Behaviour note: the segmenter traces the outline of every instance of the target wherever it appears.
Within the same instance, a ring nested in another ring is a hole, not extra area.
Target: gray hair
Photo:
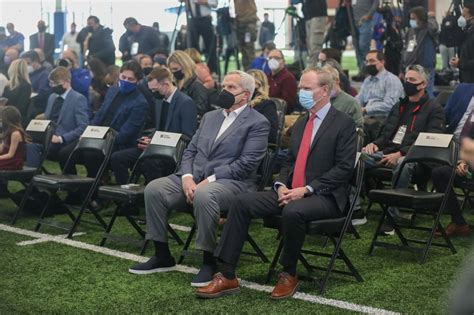
[[[406,66],[405,73],[406,73],[409,71],[414,71],[418,73],[422,78],[422,79],[424,82],[428,82],[428,74],[424,67],[420,65],[411,65],[407,67]]]
[[[238,70],[234,70],[236,71],[231,71],[226,74],[229,75],[238,75],[240,78],[240,84],[244,91],[248,91],[250,94],[249,101],[255,90],[255,80],[252,75],[249,74],[245,72]]]

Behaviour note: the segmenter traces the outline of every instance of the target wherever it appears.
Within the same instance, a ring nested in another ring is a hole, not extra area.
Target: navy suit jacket
[[[216,141],[216,137],[225,118],[221,110],[217,110],[206,113],[203,117],[200,125],[184,153],[179,172],[169,177],[177,183],[181,183],[180,175],[193,174],[193,178],[196,183],[214,174],[219,183],[237,186],[242,191],[250,191],[256,188],[256,171],[266,152],[270,127],[269,120],[248,105],[222,135]]]
[[[177,90],[174,94],[169,107],[165,127],[163,131],[177,133],[181,133],[191,138],[197,130],[197,107],[194,101],[189,96]],[[157,131],[159,128],[160,120],[161,118],[162,100],[156,102],[155,120],[155,124]]]
[[[113,118],[109,127],[113,128],[118,133],[115,142],[115,148],[122,149],[135,146],[137,138],[138,139],[146,118],[148,109],[148,104],[144,96],[137,88],[132,92],[128,94],[119,107]],[[112,102],[119,92],[117,85],[109,88],[105,96],[104,102],[92,120],[90,125],[102,126],[103,123]]]
[[[81,94],[71,89],[67,95],[62,106],[59,116],[57,123],[56,121],[57,126],[54,134],[63,138],[64,143],[70,143],[78,139],[89,123],[89,112],[87,99]],[[58,96],[58,95],[54,93],[50,95],[45,112],[45,118],[49,121],[51,118],[51,113],[54,103]]]

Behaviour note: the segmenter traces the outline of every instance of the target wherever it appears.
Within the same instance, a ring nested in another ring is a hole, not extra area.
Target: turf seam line
[[[34,238],[50,241],[69,246],[115,257],[129,260],[137,262],[145,262],[150,258],[133,254],[86,243],[65,238],[61,235],[53,235],[31,231],[14,227],[8,225],[0,224],[0,230]],[[315,304],[331,306],[336,308],[359,312],[369,314],[398,315],[399,313],[383,309],[366,306],[339,300],[331,299],[304,293],[296,293],[293,298],[306,301]],[[271,292],[272,287],[251,282],[244,280],[240,281],[241,286],[258,291],[265,292]],[[185,273],[191,273],[195,274],[199,271],[195,268],[182,265],[178,265],[176,270]]]

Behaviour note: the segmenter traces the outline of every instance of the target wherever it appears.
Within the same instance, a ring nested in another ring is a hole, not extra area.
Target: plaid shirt
[[[385,70],[383,70],[375,76],[369,76],[364,80],[359,93],[356,98],[358,99],[363,108],[365,107],[368,116],[388,116],[392,108],[399,100],[405,96],[402,84],[398,77],[391,73]]]

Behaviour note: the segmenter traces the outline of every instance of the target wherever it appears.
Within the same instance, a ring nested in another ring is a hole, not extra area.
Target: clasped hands
[[[392,168],[396,167],[398,163],[399,158],[402,157],[401,152],[399,151],[394,153],[383,155],[383,158],[377,163],[380,165]],[[378,146],[373,143],[369,143],[367,146],[362,149],[362,151],[368,154],[373,154],[380,150],[379,149]]]
[[[191,176],[185,176],[187,177],[182,177],[182,188],[184,193],[186,197],[186,201],[189,205],[193,203],[194,193],[198,188],[203,186],[209,183],[209,180],[207,179],[202,180],[200,183],[196,184]]]
[[[304,195],[309,192],[307,188],[305,187],[301,187],[292,189],[288,189],[286,186],[282,185],[280,186],[279,186],[277,190],[278,196],[278,202],[280,207],[284,206],[290,202],[296,200],[298,200],[304,198]]]

